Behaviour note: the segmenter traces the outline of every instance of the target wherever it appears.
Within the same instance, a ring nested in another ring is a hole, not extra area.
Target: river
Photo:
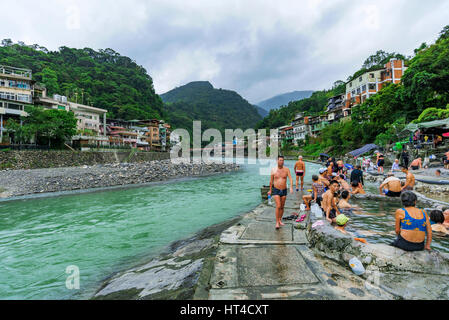
[[[260,174],[260,166],[244,164],[241,171],[206,177],[182,179],[144,186],[82,193],[73,193],[41,198],[30,197],[19,200],[0,202],[0,299],[82,299],[90,297],[105,278],[140,263],[147,261],[174,241],[187,238],[203,228],[228,220],[248,211],[261,203],[260,187],[269,182],[269,176]],[[363,200],[363,216],[354,216],[349,228],[373,242],[388,242],[393,239],[394,220],[393,216],[396,205],[377,201]],[[67,266],[77,266],[80,272],[80,290],[70,290],[66,288]],[[320,165],[308,163],[306,179],[310,184],[312,174],[316,174]],[[432,245],[444,251],[447,240],[438,238]],[[286,165],[293,171],[294,161],[286,161]],[[363,230],[379,231],[379,234],[367,233]],[[375,185],[370,185],[368,189],[375,192]]]

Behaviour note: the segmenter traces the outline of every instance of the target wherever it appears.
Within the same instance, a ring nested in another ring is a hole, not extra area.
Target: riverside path
[[[209,291],[198,290],[195,299],[212,299],[216,300],[253,299],[257,300],[270,299],[332,300],[341,299],[378,299],[382,297],[372,295],[366,290],[362,279],[357,277],[349,270],[329,260],[321,258],[308,246],[307,231],[308,217],[301,225],[302,229],[295,228],[296,221],[284,221],[285,225],[279,230],[275,230],[275,216],[274,207],[267,205],[261,205],[251,212],[244,216],[240,222],[224,231],[221,235],[216,257],[213,262],[213,268],[209,283]],[[285,206],[284,218],[299,212],[299,206],[302,201],[302,193],[288,194]]]

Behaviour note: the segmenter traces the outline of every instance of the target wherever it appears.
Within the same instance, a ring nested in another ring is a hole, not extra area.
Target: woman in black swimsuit
[[[384,162],[384,157],[381,153],[379,156],[379,159],[377,164],[378,168],[378,172],[384,173],[382,172],[384,172],[384,168],[383,168],[385,161]]]

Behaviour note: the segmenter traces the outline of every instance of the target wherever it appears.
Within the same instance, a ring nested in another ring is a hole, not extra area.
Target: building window
[[[366,91],[366,85],[363,85],[362,87],[362,91]]]
[[[369,84],[369,90],[376,90],[376,85],[374,84]]]
[[[352,87],[352,82],[350,82],[349,85],[349,87]]]
[[[357,90],[357,94],[358,96],[361,92],[359,87]]]
[[[374,73],[370,73],[369,75],[371,79],[374,79],[375,75]]]
[[[359,77],[359,82],[362,82],[362,76]]]
[[[354,89],[352,92],[352,95],[355,95],[356,93],[356,91]]]

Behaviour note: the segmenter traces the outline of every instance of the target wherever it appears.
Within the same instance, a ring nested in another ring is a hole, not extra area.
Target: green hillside
[[[57,51],[49,51],[45,48],[38,45],[27,46],[23,43],[13,44],[10,40],[4,39],[0,47],[0,64],[22,68],[30,68],[33,72],[33,80],[46,84],[49,95],[58,94],[68,96],[69,100],[91,105],[100,108],[107,109],[109,118],[121,118],[126,120],[137,119],[162,118],[163,104],[159,96],[154,91],[152,79],[144,68],[128,57],[123,56],[111,49],[96,51],[90,48],[76,49],[63,46]]]
[[[445,26],[434,43],[429,45],[424,43],[414,50],[415,56],[404,59],[408,68],[403,75],[401,84],[391,84],[387,86],[361,104],[352,108],[351,120],[333,123],[322,130],[321,135],[316,139],[307,138],[304,152],[316,155],[323,151],[341,155],[369,143],[375,143],[380,146],[386,146],[399,140],[399,134],[407,123],[435,120],[445,118],[449,113],[449,26]],[[329,97],[336,94],[343,93],[345,85],[343,81],[336,81],[332,90],[316,91],[310,98],[292,103],[278,110],[271,110],[269,116],[265,118],[258,124],[258,128],[275,128],[290,123],[295,114],[302,111],[310,115],[323,113]],[[350,80],[367,71],[376,69],[392,57],[405,58],[399,53],[388,53],[380,50],[366,59],[361,69],[347,79]]]
[[[222,132],[226,129],[232,129],[239,128],[243,129],[252,128],[263,118],[259,115],[257,108],[244,99],[237,93],[233,91],[221,89],[215,89],[208,81],[192,82],[161,95],[162,99],[166,105],[166,110],[168,114],[168,119],[173,126],[177,128],[184,128],[191,131],[192,127],[192,121],[197,120],[202,120],[202,129],[215,128]]]

